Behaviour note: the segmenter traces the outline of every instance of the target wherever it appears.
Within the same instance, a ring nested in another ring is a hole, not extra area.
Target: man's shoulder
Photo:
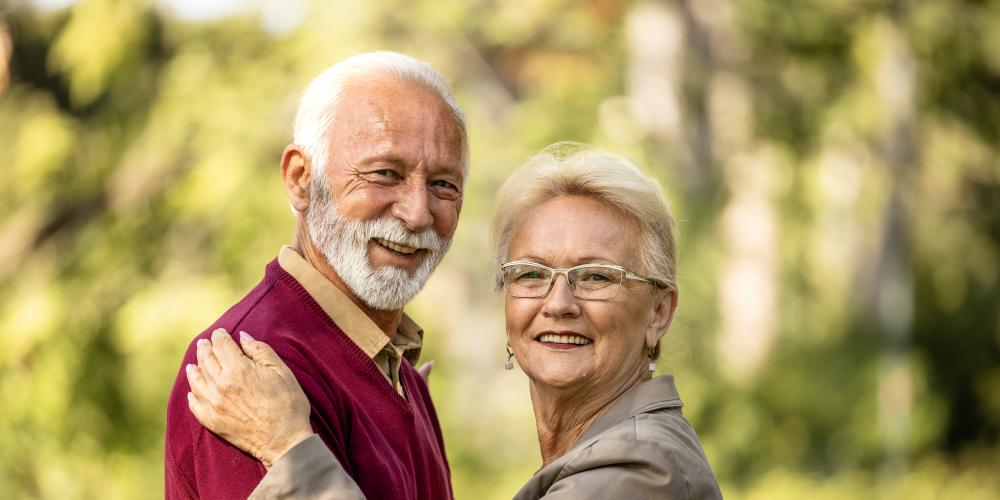
[[[212,325],[192,341],[196,341],[207,333],[209,335],[217,328],[231,329],[237,326],[252,312],[258,309],[280,307],[276,302],[280,302],[278,291],[279,277],[276,272],[278,268],[274,260],[267,266],[265,274],[259,283],[218,318]]]
[[[184,364],[193,362],[197,341],[211,338],[211,333],[220,328],[225,329],[235,337],[239,330],[249,321],[256,321],[260,318],[299,317],[291,308],[300,303],[299,298],[294,291],[287,286],[286,277],[275,259],[266,266],[265,273],[260,282],[235,303],[210,325],[191,339],[184,357]],[[265,340],[274,347],[281,344],[284,338],[279,335],[264,339],[255,335],[260,340]]]
[[[196,350],[198,340],[210,338],[212,332],[219,328],[224,328],[232,335],[236,335],[248,318],[261,308],[278,308],[273,299],[275,290],[280,283],[272,269],[276,262],[272,261],[268,266],[261,281],[204,330],[192,338],[181,360],[167,404],[164,450],[166,490],[168,498],[186,498],[195,491],[200,494],[222,498],[246,497],[263,474],[256,460],[234,448],[206,430],[194,417],[188,409],[187,394],[190,390],[184,368],[188,363],[197,363]],[[231,474],[240,478],[234,485],[220,479],[225,477],[231,467]]]
[[[187,383],[183,368],[190,363],[196,363],[196,346],[198,341],[202,339],[210,339],[212,332],[220,328],[225,328],[231,334],[236,334],[236,330],[245,319],[249,315],[257,308],[269,306],[267,298],[275,288],[276,280],[271,270],[274,260],[268,265],[264,276],[260,282],[238,301],[234,304],[209,326],[191,338],[182,358],[178,372],[175,379],[174,390],[169,398],[172,400],[182,395],[186,404]],[[179,395],[177,389],[183,389]]]

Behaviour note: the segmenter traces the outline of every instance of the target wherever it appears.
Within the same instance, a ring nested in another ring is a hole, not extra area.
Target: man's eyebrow
[[[376,154],[362,159],[360,163],[364,164],[379,163],[388,163],[395,166],[404,167],[409,163],[396,153],[382,153],[380,154]]]
[[[442,174],[464,178],[463,172],[460,164],[443,163],[439,164],[434,164],[428,169],[428,173],[432,175],[438,175]]]

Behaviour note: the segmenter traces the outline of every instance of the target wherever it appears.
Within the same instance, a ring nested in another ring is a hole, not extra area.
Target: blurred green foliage
[[[459,498],[508,498],[540,464],[523,374],[503,372],[503,324],[499,298],[491,293],[487,233],[494,189],[530,153],[556,140],[579,140],[628,154],[661,180],[680,222],[682,306],[665,348],[666,370],[676,373],[687,408],[728,498],[996,498],[1000,493],[1000,169],[1000,3],[987,1],[642,1],[588,0],[257,2],[212,15],[186,10],[199,2],[80,0],[56,11],[21,1],[0,2],[0,368],[0,491],[5,498],[155,498],[162,495],[162,435],[166,397],[187,342],[258,281],[264,265],[291,236],[292,222],[276,170],[301,88],[328,65],[357,52],[379,49],[399,50],[431,62],[450,78],[470,122],[473,172],[453,250],[409,310],[427,329],[426,359],[437,360],[432,381]]]

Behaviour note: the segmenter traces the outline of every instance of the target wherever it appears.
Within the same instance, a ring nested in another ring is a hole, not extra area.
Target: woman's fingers
[[[219,435],[228,440],[231,439],[225,433],[226,429],[224,425],[219,421],[222,416],[216,406],[207,401],[204,397],[199,395],[192,391],[187,394],[188,405],[190,410],[194,415],[196,419],[210,431]]]
[[[196,392],[204,392],[204,386],[205,382],[203,377],[201,375],[197,365],[193,364],[187,364],[185,368],[185,372],[190,388]]]
[[[424,383],[430,380],[431,376],[431,372],[434,368],[434,361],[429,361],[419,366],[421,367],[417,369],[417,373],[421,375],[419,376],[424,379]]]
[[[188,364],[185,369],[186,375],[191,391],[201,402],[220,401],[220,395],[212,376],[205,373],[198,365]]]
[[[197,344],[198,364],[185,367],[191,391],[188,396],[189,409],[205,427],[268,464],[304,438],[312,434],[309,402],[292,372],[268,344],[254,340],[248,333],[240,332],[240,346],[224,329],[213,331],[211,341],[203,340]]]
[[[289,370],[285,364],[269,345],[264,342],[255,340],[248,332],[240,331],[240,342],[244,352],[256,363],[268,367],[279,367],[285,370]]]
[[[211,412],[206,409],[203,401],[192,391],[187,394],[188,407],[198,420],[210,430],[213,430],[210,424]]]
[[[217,329],[212,333],[211,340],[212,351],[219,363],[222,370],[227,371],[235,366],[248,363],[250,360],[243,352],[228,333],[223,329]]]
[[[199,367],[208,375],[213,377],[219,374],[221,367],[213,351],[211,342],[207,339],[201,339],[197,340],[196,355]]]

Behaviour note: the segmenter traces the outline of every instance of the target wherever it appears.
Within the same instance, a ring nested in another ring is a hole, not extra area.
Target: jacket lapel
[[[579,438],[570,451],[577,449],[596,436],[622,422],[639,414],[661,409],[682,407],[683,405],[675,386],[673,375],[662,375],[640,383],[618,398],[598,420],[585,431],[583,435]]]

